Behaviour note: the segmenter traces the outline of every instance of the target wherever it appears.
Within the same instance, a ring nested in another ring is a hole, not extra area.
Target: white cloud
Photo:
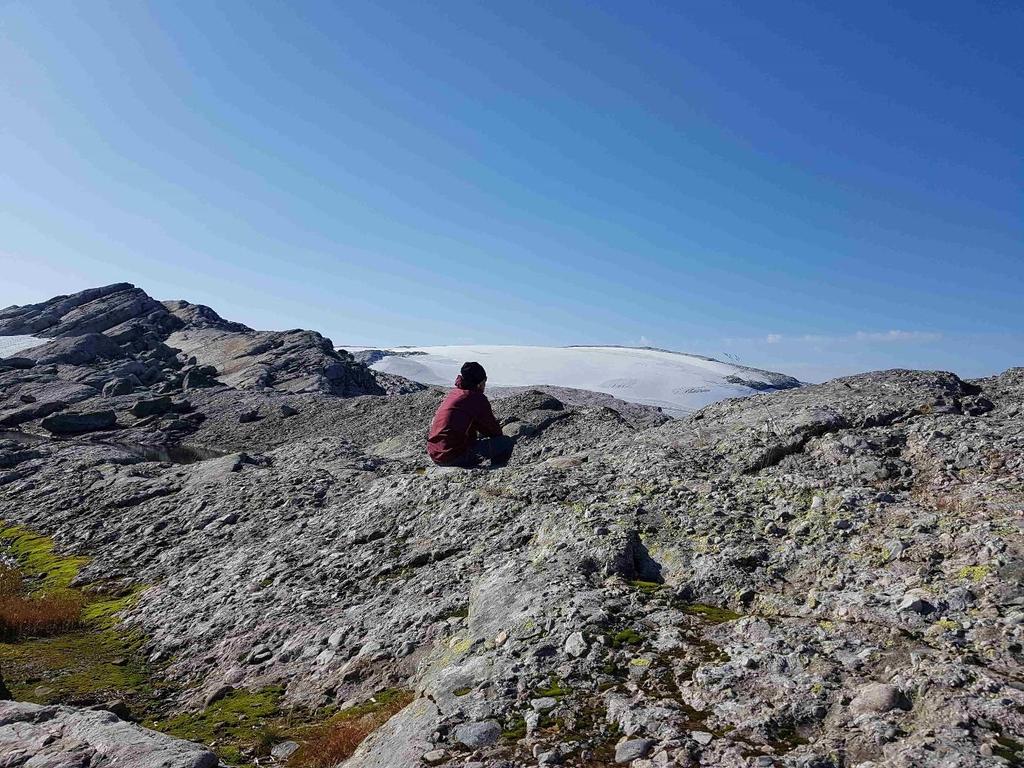
[[[858,331],[853,337],[859,341],[882,342],[925,342],[941,340],[942,334],[938,333],[918,331],[890,330],[886,332],[872,332]]]
[[[741,339],[731,338],[723,340],[730,344],[749,342],[758,342],[770,344],[792,343],[815,344],[850,343],[856,342],[869,343],[923,343],[937,341],[944,339],[942,333],[921,331],[911,331],[894,329],[887,331],[857,331],[853,333],[836,335],[808,334],[789,336],[776,333],[771,333],[760,339]]]

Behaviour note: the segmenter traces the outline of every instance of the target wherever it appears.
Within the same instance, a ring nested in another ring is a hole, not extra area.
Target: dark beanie
[[[462,384],[467,388],[473,388],[477,386],[487,378],[484,368],[478,362],[465,362],[461,369]]]

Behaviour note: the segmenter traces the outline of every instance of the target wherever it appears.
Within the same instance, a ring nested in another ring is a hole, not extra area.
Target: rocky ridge
[[[447,470],[425,465],[422,435],[443,393],[432,388],[391,396],[335,397],[329,377],[292,364],[294,347],[284,342],[269,384],[233,368],[232,331],[155,308],[133,294],[124,301],[156,316],[147,329],[161,343],[210,338],[181,353],[218,369],[210,385],[160,396],[186,365],[162,364],[154,384],[104,396],[97,386],[116,362],[98,353],[84,363],[41,363],[0,373],[7,414],[36,386],[82,386],[72,412],[113,411],[118,429],[52,439],[36,414],[0,440],[0,518],[51,535],[61,551],[91,556],[79,583],[147,585],[121,621],[145,633],[143,653],[176,686],[171,708],[200,711],[224,691],[283,686],[284,700],[297,707],[349,706],[397,686],[414,692],[414,701],[363,742],[345,766],[746,766],[1019,766],[1024,720],[1022,641],[1024,634],[1024,368],[972,383],[941,372],[887,371],[716,404],[682,420],[526,389],[495,400],[495,411],[518,444],[510,466],[488,470]],[[65,328],[111,336],[61,299],[46,309],[0,314],[10,334]],[[104,295],[102,325],[122,316]],[[55,379],[36,382],[22,378],[53,365]],[[252,358],[267,354],[254,339]]]

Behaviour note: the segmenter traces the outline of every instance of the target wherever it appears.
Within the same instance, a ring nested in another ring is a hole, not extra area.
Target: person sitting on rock
[[[487,377],[484,369],[478,362],[465,362],[455,382],[455,388],[445,397],[434,416],[427,441],[427,452],[434,463],[443,466],[475,467],[487,458],[492,466],[506,464],[511,455],[513,446],[512,438],[503,435],[501,426],[495,418],[489,400],[484,394]]]

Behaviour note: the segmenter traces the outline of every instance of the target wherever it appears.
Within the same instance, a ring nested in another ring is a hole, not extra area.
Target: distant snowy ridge
[[[29,335],[16,335],[12,336],[4,336],[0,337],[0,358],[11,357],[22,351],[47,343],[51,339],[39,338]]]
[[[531,346],[462,345],[458,346],[396,347],[391,348],[345,347],[374,370],[404,377],[421,383],[450,386],[464,361],[473,360],[480,362],[488,372],[488,384],[495,386],[560,386],[606,393],[627,401],[660,407],[669,415],[680,416],[722,399],[800,386],[798,379],[783,374],[751,368],[702,356],[646,347],[590,346],[549,347]]]

